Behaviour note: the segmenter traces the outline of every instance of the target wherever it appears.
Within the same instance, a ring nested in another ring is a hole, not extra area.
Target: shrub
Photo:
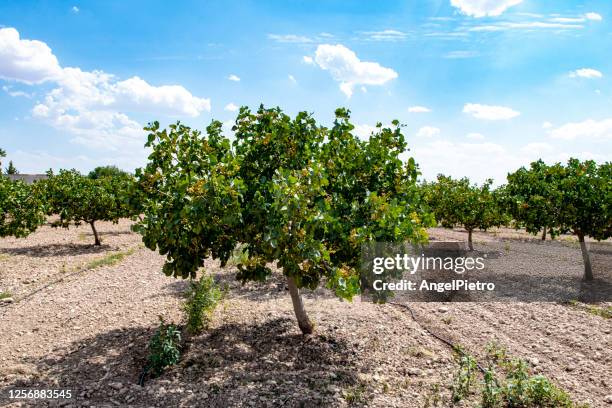
[[[187,328],[190,333],[195,334],[201,333],[202,330],[207,327],[213,311],[222,297],[223,293],[210,276],[202,276],[199,281],[192,281],[190,289],[187,295],[187,300],[184,307],[187,323]]]
[[[173,324],[166,324],[160,315],[160,326],[152,338],[149,344],[149,352],[148,367],[150,372],[154,375],[158,375],[162,373],[165,368],[174,365],[179,361],[181,353],[181,334],[179,328]]]

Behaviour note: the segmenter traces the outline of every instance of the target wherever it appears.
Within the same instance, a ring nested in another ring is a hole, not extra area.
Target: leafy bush
[[[487,356],[489,368],[484,370],[482,380],[480,384],[481,408],[585,408],[589,406],[573,402],[569,394],[560,388],[543,375],[531,375],[527,363],[520,359],[510,359],[507,355],[506,349],[494,343],[490,343],[487,347]],[[469,395],[471,386],[475,383],[477,368],[476,362],[472,357],[458,349],[457,351],[459,367],[454,377],[452,388],[452,395],[453,403],[461,401]]]
[[[46,219],[43,204],[36,192],[36,186],[29,185],[21,181],[12,181],[0,175],[0,237],[10,236],[21,237],[25,237],[42,225]]]
[[[160,326],[152,338],[149,344],[149,351],[148,370],[154,375],[158,375],[162,373],[165,368],[174,365],[179,361],[181,353],[181,334],[179,328],[173,324],[166,324],[160,315]]]
[[[453,380],[452,391],[452,397],[454,403],[460,401],[469,395],[471,386],[476,380],[477,368],[477,364],[474,358],[463,352],[461,348],[456,348],[456,357],[459,363],[459,369],[455,375]]]
[[[202,276],[199,281],[192,281],[190,289],[187,295],[187,300],[184,307],[187,320],[187,328],[190,333],[197,334],[207,327],[213,311],[222,297],[223,293],[215,283],[213,278],[209,276]]]

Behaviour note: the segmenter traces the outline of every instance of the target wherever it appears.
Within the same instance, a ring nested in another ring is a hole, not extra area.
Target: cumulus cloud
[[[411,106],[408,108],[408,112],[411,113],[426,113],[431,112],[431,109],[427,107],[421,106]]]
[[[234,74],[230,74],[227,79],[231,81],[238,82],[240,81],[240,77]]]
[[[371,135],[373,133],[377,131],[377,128],[374,126],[366,124],[355,124],[352,133],[358,137],[362,139],[368,139]]]
[[[585,18],[586,18],[589,20],[598,21],[602,21],[603,19],[601,15],[597,13],[593,12],[589,12],[585,14]]]
[[[511,119],[520,115],[520,112],[514,110],[508,107],[491,105],[486,105],[470,103],[466,103],[463,108],[463,112],[469,114],[475,118],[479,119],[488,120],[506,120]]]
[[[582,68],[577,70],[569,72],[569,76],[573,78],[578,77],[590,79],[595,78],[602,78],[603,74],[599,71],[595,69],[589,68]]]
[[[61,67],[57,59],[48,46],[44,42],[20,39],[17,30],[11,29],[0,29],[0,78],[19,81],[30,85],[47,81],[55,84],[54,88],[47,92],[42,101],[37,101],[32,110],[32,115],[60,130],[73,134],[73,141],[96,148],[102,148],[110,150],[123,150],[131,148],[142,148],[144,141],[144,132],[141,124],[129,118],[126,112],[138,112],[174,116],[198,116],[204,111],[211,111],[210,99],[196,97],[181,85],[169,85],[155,86],[136,76],[123,80],[102,71],[84,71],[76,67]]]
[[[28,84],[35,84],[55,79],[61,74],[61,68],[56,57],[45,43],[40,41],[21,39],[19,33],[15,28],[0,28],[0,79],[19,81]]]
[[[234,112],[236,112],[239,108],[238,106],[233,103],[228,103],[224,108],[225,111]]]
[[[542,128],[544,129],[548,129],[553,127],[553,124],[551,122],[547,121],[546,121],[542,123]]]
[[[307,64],[314,64],[314,61],[312,57],[310,56],[303,56],[303,62]]]
[[[398,74],[392,69],[384,67],[376,62],[361,61],[353,51],[340,44],[335,45],[323,44],[317,47],[314,60],[319,67],[324,70],[329,71],[335,81],[340,82],[340,90],[349,97],[352,95],[354,86],[359,85],[382,85],[393,79],[397,78]]]
[[[435,127],[429,126],[423,126],[417,131],[416,136],[419,137],[429,138],[440,135],[440,129]]]
[[[474,17],[479,18],[487,16],[499,16],[509,8],[520,4],[524,0],[451,0],[451,5],[459,9],[461,13]]]
[[[485,136],[479,133],[473,132],[471,133],[469,133],[465,136],[469,139],[476,140],[484,140],[485,138]]]
[[[549,133],[550,137],[557,139],[570,140],[579,139],[580,141],[591,140],[607,140],[612,139],[612,118],[608,118],[599,121],[590,119],[580,122],[571,122],[550,130]]]
[[[178,115],[186,115],[194,117],[198,116],[202,111],[211,111],[211,106],[210,99],[194,97],[187,89],[179,85],[152,86],[137,76],[126,80],[118,82],[110,87],[118,100],[124,99],[123,103],[132,109],[149,112],[163,112],[167,114]]]

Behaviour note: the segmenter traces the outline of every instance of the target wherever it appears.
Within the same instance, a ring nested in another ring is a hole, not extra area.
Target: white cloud
[[[576,70],[569,73],[569,76],[573,78],[578,77],[591,79],[594,78],[602,78],[603,74],[599,71],[591,68],[582,68]]]
[[[295,84],[296,82],[297,84],[297,81],[293,75],[290,74],[289,73],[288,78],[291,82]]]
[[[451,5],[459,9],[464,14],[478,18],[488,16],[499,16],[509,8],[519,4],[524,0],[451,0]]]
[[[358,137],[362,139],[368,139],[372,133],[376,132],[377,128],[374,126],[366,124],[355,124],[352,133]]]
[[[31,98],[33,95],[29,93],[19,90],[13,91],[10,86],[2,86],[2,90],[6,92],[9,96],[14,97],[22,97]]]
[[[239,108],[238,106],[233,103],[228,103],[224,108],[225,111],[234,112],[236,112]]]
[[[585,14],[585,18],[586,18],[589,20],[598,21],[602,21],[603,19],[601,15],[597,13],[593,12],[589,12]]]
[[[130,109],[136,109],[140,111],[151,112],[162,112],[166,114],[177,115],[187,115],[193,117],[199,116],[204,111],[211,111],[211,106],[210,99],[196,97],[183,87],[178,85],[152,86],[145,81],[138,77],[131,78],[112,85],[112,90],[116,99],[123,105]]]
[[[268,39],[281,43],[311,43],[315,41],[312,38],[304,36],[289,34],[280,35],[278,34],[268,34]]]
[[[416,136],[417,137],[425,138],[429,138],[440,135],[440,129],[435,127],[429,126],[423,126],[417,131]]]
[[[312,57],[308,56],[303,56],[303,62],[307,64],[314,64],[314,61]]]
[[[469,133],[465,136],[469,139],[474,140],[484,140],[485,138],[485,136],[479,133],[471,132],[473,133]]]
[[[319,67],[330,72],[334,80],[340,82],[340,90],[349,97],[352,96],[354,85],[382,85],[389,81],[398,77],[398,74],[392,69],[384,67],[376,62],[361,61],[353,51],[344,46],[339,44],[335,45],[323,44],[317,47],[314,60]]]
[[[504,183],[507,172],[518,167],[524,163],[521,159],[501,145],[488,142],[458,143],[447,140],[430,139],[431,141],[424,145],[411,145],[411,154],[419,165],[425,179],[434,180],[438,174],[450,175],[454,177],[469,177],[471,181],[481,183],[487,178],[493,178],[499,184]]]
[[[603,139],[612,139],[612,117],[598,121],[591,119],[580,122],[571,122],[549,131],[549,136],[556,139],[571,140],[578,139],[581,141]]]
[[[421,106],[411,106],[408,108],[408,112],[411,113],[426,113],[431,112],[431,109],[427,107]]]
[[[28,84],[33,84],[55,79],[61,74],[61,69],[56,57],[45,43],[40,41],[20,39],[18,31],[13,28],[0,28],[0,79],[19,81]]]
[[[234,74],[231,74],[226,78],[231,81],[238,82],[241,80],[240,77]]]
[[[551,122],[547,121],[546,121],[542,123],[542,128],[544,129],[548,129],[553,127],[553,124]]]
[[[17,31],[13,29],[1,29],[0,34],[0,77],[32,84],[48,81],[55,83],[55,88],[48,91],[42,101],[37,101],[32,110],[32,115],[58,129],[73,135],[72,141],[95,148],[126,152],[142,150],[145,139],[145,134],[140,123],[129,118],[127,112],[152,113],[156,115],[177,116],[197,116],[211,108],[209,99],[196,97],[180,85],[169,85],[155,86],[136,76],[125,80],[119,80],[113,75],[100,71],[84,71],[79,68],[71,67],[62,68],[48,46],[40,41],[21,40]]]
[[[585,27],[580,24],[576,24],[553,22],[531,21],[529,22],[502,22],[491,24],[474,26],[469,28],[468,31],[475,32],[491,32],[509,30],[513,29],[518,30],[549,29],[569,30],[572,29],[581,29]]]
[[[521,148],[522,152],[533,157],[537,157],[538,158],[543,157],[547,154],[551,153],[555,149],[550,144],[541,142],[532,142],[534,143],[529,143]]]
[[[480,55],[479,52],[475,51],[465,50],[454,50],[456,51],[451,51],[444,54],[444,58],[451,59],[462,59],[478,57]]]
[[[367,31],[361,33],[366,40],[373,41],[389,41],[393,42],[400,41],[407,39],[408,35],[407,33],[397,30],[387,29],[388,30],[376,31]]]
[[[470,103],[466,103],[463,108],[463,112],[469,114],[475,118],[479,119],[490,120],[507,120],[519,116],[520,112],[514,110],[508,107],[489,105],[476,104]]]
[[[80,9],[76,6],[72,6],[71,11],[76,14],[77,13],[79,13]]]

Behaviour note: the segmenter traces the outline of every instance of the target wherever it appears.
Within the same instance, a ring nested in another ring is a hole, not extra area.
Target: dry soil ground
[[[161,275],[162,257],[142,247],[138,236],[130,232],[128,221],[116,225],[101,223],[103,247],[94,248],[88,227],[60,230],[43,227],[26,239],[0,239],[0,292],[9,293],[13,301],[0,305],[0,406],[205,406],[218,407],[257,406],[344,406],[368,404],[375,407],[422,407],[440,400],[439,406],[449,406],[449,385],[457,368],[451,348],[432,336],[425,327],[460,345],[481,360],[490,340],[508,348],[510,355],[528,360],[533,371],[544,374],[570,393],[575,400],[589,403],[594,407],[612,407],[612,398],[612,320],[591,313],[580,307],[555,303],[411,303],[419,324],[402,308],[365,302],[340,302],[323,289],[306,295],[306,306],[317,325],[316,335],[302,336],[295,323],[288,294],[282,279],[278,275],[264,284],[240,285],[233,280],[231,268],[223,270],[211,262],[206,268],[217,280],[229,284],[229,294],[215,313],[212,325],[203,335],[188,339],[180,364],[142,386],[136,385],[146,360],[147,344],[158,323],[158,314],[168,321],[182,322],[181,305],[186,283]],[[576,248],[572,242],[541,243],[511,231],[475,234],[476,248],[503,243],[505,257],[529,245],[527,268],[551,267],[556,259],[567,274],[581,276],[580,259],[575,260]],[[70,388],[76,397],[66,401],[9,401],[9,389]],[[465,239],[465,232],[432,230],[432,237],[439,239]],[[599,268],[610,268],[611,262],[603,250],[596,261]],[[475,406],[477,398],[472,396],[463,406]],[[107,262],[110,254],[115,254],[115,263]]]

